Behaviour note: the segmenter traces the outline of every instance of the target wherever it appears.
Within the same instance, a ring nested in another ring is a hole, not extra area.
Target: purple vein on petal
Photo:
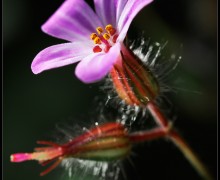
[[[46,33],[55,37],[63,39],[68,41],[72,41],[82,39],[89,39],[90,34],[94,31],[96,27],[101,25],[101,22],[97,16],[94,12],[85,1],[81,0],[80,1],[76,0],[66,0],[62,5],[50,18],[42,27],[42,30]]]
[[[127,2],[127,0],[115,0],[116,12],[116,23],[118,23],[119,19],[124,8]]]
[[[43,50],[39,53],[37,55],[34,59],[31,66],[33,73],[36,74],[46,70],[60,67],[74,63],[82,59],[92,53],[92,49],[89,45],[85,47],[85,44],[79,43],[75,42],[77,43],[68,43],[56,45],[47,48]]]
[[[95,8],[97,14],[101,19],[103,23],[104,27],[105,26],[109,24],[112,24],[115,28],[116,22],[116,9],[114,0],[94,0]]]

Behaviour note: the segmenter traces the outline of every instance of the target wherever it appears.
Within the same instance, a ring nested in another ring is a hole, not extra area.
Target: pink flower
[[[141,9],[153,0],[94,0],[96,14],[84,0],[66,0],[62,5],[50,18],[42,27],[42,30],[46,33],[52,36],[69,41],[71,42],[52,46],[41,51],[35,58],[32,63],[31,67],[34,74],[37,74],[45,70],[56,68],[82,61],[77,66],[75,72],[76,76],[83,82],[88,83],[94,82],[99,80],[106,76],[120,55],[121,48],[122,48],[124,39],[127,33],[129,27],[133,19]]]

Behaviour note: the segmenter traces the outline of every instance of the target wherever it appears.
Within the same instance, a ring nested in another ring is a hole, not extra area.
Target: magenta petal
[[[147,5],[153,1],[154,0],[129,0],[125,6],[123,12],[122,12],[120,17],[118,23],[119,36],[117,40],[120,42],[121,41],[123,41],[127,33],[129,27],[131,23],[134,18],[138,13],[139,12]]]
[[[81,40],[89,39],[91,33],[95,32],[96,28],[97,27],[102,25],[101,22],[97,16],[94,12],[84,0],[66,0],[62,5],[50,18],[42,27],[42,30],[46,33],[52,36],[63,39],[68,41]]]
[[[93,52],[91,47],[88,45],[89,46],[85,46],[85,44],[77,42],[73,43],[68,43],[56,45],[47,48],[43,50],[39,53],[37,55],[34,59],[31,65],[32,73],[37,74],[45,70],[61,67],[70,64],[77,62]]]
[[[109,24],[113,25],[114,27],[116,24],[116,7],[115,0],[94,0],[95,7],[96,13],[100,18],[102,20],[103,26],[105,26]]]
[[[78,64],[76,68],[75,73],[78,78],[85,83],[91,83],[100,80],[105,76],[107,75],[110,70],[120,54],[120,45],[121,44],[117,43],[110,49],[108,53],[95,53],[89,56],[84,59]]]

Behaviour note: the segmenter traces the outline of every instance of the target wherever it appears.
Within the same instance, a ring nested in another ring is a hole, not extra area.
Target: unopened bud
[[[146,106],[146,104],[150,101],[155,99],[159,93],[159,88],[158,83],[156,79],[153,75],[149,68],[128,49],[125,47],[123,47],[121,52],[121,56],[119,56],[117,62],[112,69],[110,73],[112,78],[113,84],[119,97],[127,103],[127,104],[132,105]]]

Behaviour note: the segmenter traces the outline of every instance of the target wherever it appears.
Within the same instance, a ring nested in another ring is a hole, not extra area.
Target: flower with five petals
[[[41,51],[34,59],[31,66],[33,73],[37,74],[43,71],[79,62],[76,68],[75,73],[78,78],[85,83],[91,83],[100,80],[105,77],[117,61],[124,46],[123,43],[130,25],[133,19],[142,8],[149,4],[153,0],[94,0],[95,12],[93,10],[84,0],[66,0],[61,6],[49,19],[42,27],[42,30],[46,33],[52,36],[69,41],[71,42],[67,43],[51,46]]]

